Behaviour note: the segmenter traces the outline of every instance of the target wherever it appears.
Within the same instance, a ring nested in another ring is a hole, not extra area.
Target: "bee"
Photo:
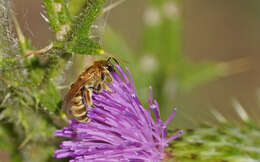
[[[113,59],[118,65],[118,61],[114,58],[110,57],[106,60],[102,60],[96,61],[90,66],[85,69],[71,86],[68,92],[65,97],[62,107],[63,111],[65,111],[67,115],[71,118],[78,120],[80,122],[90,122],[90,118],[87,117],[88,109],[89,106],[94,107],[93,103],[92,102],[92,93],[101,93],[104,89],[110,92],[112,92],[112,90],[108,87],[108,83],[112,83],[112,79],[111,72],[115,71],[113,64],[111,63],[111,59]]]

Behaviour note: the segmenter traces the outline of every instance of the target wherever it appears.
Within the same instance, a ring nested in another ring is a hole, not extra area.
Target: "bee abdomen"
[[[77,106],[83,105],[82,104],[82,97],[80,96],[76,96],[78,97],[75,97],[72,99],[72,103]]]
[[[78,105],[74,105],[71,107],[71,111],[75,111],[84,110],[85,109],[85,105],[84,104],[80,104]]]
[[[90,118],[86,116],[83,116],[76,119],[80,122],[88,123],[92,120]]]
[[[81,103],[80,105],[73,105],[71,108],[71,113],[73,117],[77,120],[81,122],[90,122],[90,120],[87,116],[87,110],[84,104]]]
[[[78,117],[85,116],[87,112],[85,111],[87,110],[81,109],[73,111],[72,112],[74,117]]]

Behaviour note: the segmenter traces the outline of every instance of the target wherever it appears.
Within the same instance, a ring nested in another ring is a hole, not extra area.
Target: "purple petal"
[[[169,118],[164,123],[160,118],[160,110],[157,101],[152,99],[152,88],[150,87],[149,109],[145,109],[142,105],[137,96],[133,80],[128,69],[126,69],[127,75],[119,65],[115,65],[119,73],[114,72],[112,73],[113,81],[109,86],[113,92],[103,91],[99,94],[93,94],[92,98],[95,108],[91,108],[88,113],[88,117],[92,119],[90,123],[81,123],[74,120],[70,120],[69,127],[66,127],[62,130],[58,130],[55,132],[55,136],[67,137],[71,140],[61,142],[60,149],[55,152],[54,157],[59,158],[70,157],[75,159],[69,161],[74,162],[93,161],[98,162],[113,162],[117,161],[128,162],[158,162],[162,160],[164,156],[164,148],[168,143],[181,135],[183,131],[180,131],[171,137],[167,139],[166,127],[175,115],[176,109],[171,113]],[[152,116],[152,111],[155,116],[155,122]]]

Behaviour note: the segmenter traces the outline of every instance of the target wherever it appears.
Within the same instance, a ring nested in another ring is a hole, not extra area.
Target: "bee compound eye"
[[[107,70],[110,72],[115,72],[115,70],[113,66],[112,65],[108,65],[110,66],[107,66]]]

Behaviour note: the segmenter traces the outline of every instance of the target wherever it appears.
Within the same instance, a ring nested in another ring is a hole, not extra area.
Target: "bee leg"
[[[112,82],[112,77],[110,73],[111,72],[106,72],[106,77],[109,78],[109,82]]]
[[[111,93],[113,93],[113,92],[108,85],[104,83],[103,86],[104,89]]]
[[[107,69],[104,68],[101,73],[105,76],[104,79],[105,81],[105,78],[108,78],[109,82],[112,82],[112,77],[110,73]]]
[[[87,88],[86,88],[84,92],[85,101],[86,101],[88,106],[90,106],[94,107],[93,103],[92,102],[92,90],[91,90]]]

